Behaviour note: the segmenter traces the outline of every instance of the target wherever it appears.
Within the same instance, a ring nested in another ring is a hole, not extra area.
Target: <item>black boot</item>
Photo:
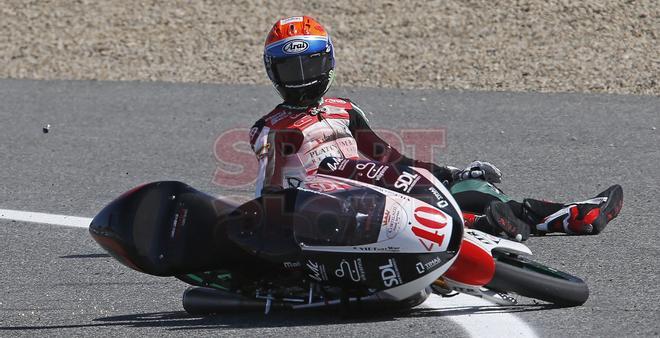
[[[530,199],[525,199],[523,203],[522,216],[525,221],[533,225],[532,230],[533,233],[542,234],[552,232],[560,232],[578,235],[594,235],[599,233],[604,229],[608,222],[618,216],[623,204],[623,192],[621,186],[617,185],[613,185],[593,198],[589,200],[567,204],[563,204]]]

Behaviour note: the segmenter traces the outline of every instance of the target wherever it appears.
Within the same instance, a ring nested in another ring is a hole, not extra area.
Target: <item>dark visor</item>
[[[329,53],[316,53],[314,54],[290,57],[273,62],[276,75],[281,83],[285,85],[298,85],[305,84],[314,80],[323,74],[328,72],[332,67]]]

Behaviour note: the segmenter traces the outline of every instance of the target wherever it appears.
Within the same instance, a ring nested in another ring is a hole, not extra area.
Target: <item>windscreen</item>
[[[320,194],[309,192],[299,194],[296,203],[296,216],[294,222],[294,235],[297,242],[314,246],[350,246],[374,243],[378,241],[385,201],[385,197],[381,194],[366,188],[333,195]]]

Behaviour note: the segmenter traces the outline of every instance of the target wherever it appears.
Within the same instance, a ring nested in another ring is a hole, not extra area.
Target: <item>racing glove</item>
[[[492,164],[488,162],[474,161],[468,165],[468,167],[462,170],[454,170],[453,176],[454,180],[458,181],[462,180],[471,179],[481,179],[491,183],[500,183],[501,181],[502,175],[500,170]]]

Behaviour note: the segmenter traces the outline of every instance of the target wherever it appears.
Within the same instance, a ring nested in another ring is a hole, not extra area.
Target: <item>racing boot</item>
[[[531,199],[525,199],[523,202],[523,217],[528,223],[533,224],[532,228],[532,232],[540,235],[552,232],[561,232],[574,235],[594,235],[600,233],[605,227],[608,222],[618,216],[623,204],[623,191],[621,185],[613,185],[593,198],[585,201],[563,204]]]
[[[484,216],[478,216],[471,222],[472,228],[494,235],[499,236],[505,235],[520,242],[528,239],[530,234],[530,226],[522,220],[516,216],[510,204],[496,200],[489,203],[484,212]]]

